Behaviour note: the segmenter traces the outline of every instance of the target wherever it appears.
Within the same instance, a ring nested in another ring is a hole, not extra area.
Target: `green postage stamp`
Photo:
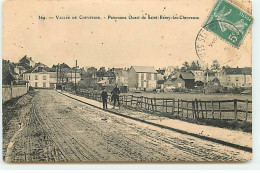
[[[208,18],[204,24],[204,27],[208,30],[214,33],[224,40],[237,48],[240,46],[249,29],[253,22],[253,17],[230,2],[226,0],[218,0],[214,6]]]

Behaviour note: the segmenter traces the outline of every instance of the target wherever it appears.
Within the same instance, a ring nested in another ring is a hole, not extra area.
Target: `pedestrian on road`
[[[121,92],[120,93],[120,88],[119,90],[117,83],[116,85],[112,92],[111,93],[113,98],[114,104],[113,102],[113,107],[114,109],[117,101],[118,103],[119,109],[120,107],[119,96]]]
[[[102,97],[103,105],[103,109],[107,109],[107,101],[108,95],[106,90],[105,88],[102,92],[101,97]]]

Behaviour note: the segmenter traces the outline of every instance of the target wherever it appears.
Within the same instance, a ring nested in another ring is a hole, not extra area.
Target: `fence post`
[[[205,105],[206,117],[207,119],[207,114],[208,110],[207,109],[207,104],[206,106],[207,102],[205,100]]]
[[[211,101],[212,111],[212,117],[214,120],[214,108],[213,101]]]
[[[196,119],[199,118],[199,111],[200,113],[199,108],[198,101],[199,100],[195,99],[195,117]]]
[[[151,103],[152,111],[154,111],[154,107],[153,98],[151,98]]]
[[[237,99],[234,99],[234,111],[235,121],[237,121],[238,120],[237,115]]]
[[[182,116],[182,118],[184,114],[183,111],[183,100],[181,98],[181,104]]]
[[[162,112],[164,113],[165,101],[163,97],[163,101]]]
[[[221,102],[219,100],[219,109],[220,121],[222,119],[221,108]]]
[[[178,98],[177,107],[178,105],[177,112],[178,117],[179,115],[179,100]]]
[[[157,100],[154,96],[154,102],[155,110],[157,113],[157,101],[155,100]]]
[[[168,100],[167,98],[165,104],[166,102],[166,113],[168,113]]]
[[[145,109],[146,111],[147,109],[147,97],[144,97]]]
[[[186,107],[187,115],[186,115],[188,118],[188,106],[189,102],[187,100],[186,104],[187,102]]]
[[[173,101],[172,99],[173,102],[172,113],[174,117],[175,111],[175,99],[173,97]],[[179,104],[179,99],[178,98],[178,103]],[[179,108],[179,106],[180,105],[178,105],[178,110]],[[179,115],[179,111],[178,112],[178,117]]]
[[[194,103],[196,101],[192,101],[192,116],[194,120],[195,116],[195,113],[194,112],[195,108]]]
[[[204,115],[203,108],[201,100],[200,101],[200,105],[201,109],[202,119],[204,119]]]
[[[246,116],[245,121],[247,121],[248,117],[248,100],[246,100]]]

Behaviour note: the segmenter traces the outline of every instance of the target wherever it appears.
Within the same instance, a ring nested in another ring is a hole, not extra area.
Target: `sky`
[[[80,67],[89,66],[102,67],[129,67],[132,65],[146,65],[158,67],[177,66],[181,66],[185,60],[189,62],[200,60],[197,55],[195,49],[195,44],[196,38],[200,30],[215,2],[215,0],[145,0],[138,1],[134,0],[122,0],[87,1],[79,0],[75,1],[69,0],[57,0],[53,1],[41,0],[37,1],[27,0],[8,0],[3,3],[3,59],[7,59],[16,62],[25,55],[32,57],[35,62],[41,62],[49,66],[59,63],[66,63],[71,66],[75,66],[76,59]],[[245,38],[241,46],[237,49],[226,43],[222,39],[217,39],[216,46],[211,49],[207,50],[207,56],[202,58],[205,64],[210,64],[215,58],[222,64],[233,66],[251,66],[251,30]],[[155,16],[159,15],[172,16],[181,16],[179,15],[199,17],[198,20],[115,20],[107,19],[108,15],[115,16],[147,16],[148,14]],[[99,16],[103,19],[99,20],[68,19],[57,20],[55,16]],[[236,0],[232,0],[244,9],[250,10],[250,4],[239,4]],[[53,17],[53,19],[40,20],[38,16]],[[226,64],[231,56],[233,60]]]

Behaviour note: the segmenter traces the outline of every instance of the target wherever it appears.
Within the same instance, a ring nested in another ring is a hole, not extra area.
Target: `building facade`
[[[218,74],[218,78],[220,82],[221,86],[226,87],[250,87],[248,88],[252,87],[252,68],[250,67],[247,67],[243,68],[223,68]]]
[[[128,83],[129,89],[138,89],[146,91],[147,90],[151,90],[156,89],[157,81],[157,72],[154,68],[153,66],[131,66],[131,67],[128,72]]]

